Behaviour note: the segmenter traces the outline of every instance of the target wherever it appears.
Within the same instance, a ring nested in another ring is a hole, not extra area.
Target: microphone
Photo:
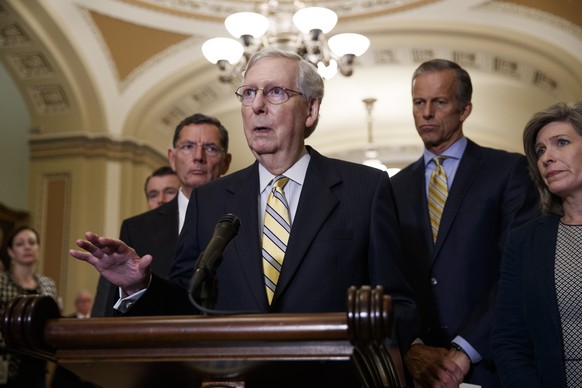
[[[200,255],[195,265],[194,272],[190,282],[189,292],[192,298],[201,289],[201,298],[204,304],[212,303],[216,296],[217,292],[216,290],[217,286],[214,280],[215,271],[222,261],[222,254],[225,248],[228,244],[237,234],[240,226],[240,222],[237,216],[229,213],[222,217],[217,224],[212,237],[206,248]]]

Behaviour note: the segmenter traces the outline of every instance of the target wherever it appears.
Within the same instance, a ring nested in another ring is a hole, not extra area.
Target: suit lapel
[[[177,242],[179,221],[178,210],[178,200],[176,196],[168,205],[157,209],[159,209],[154,220],[157,233],[155,237],[158,241],[166,242],[171,241]],[[169,244],[165,243],[164,244],[160,244],[160,246],[166,246]],[[173,248],[175,248],[175,243]]]
[[[176,196],[170,203],[158,207],[149,219],[152,224],[152,228],[145,238],[154,240],[150,242],[146,242],[147,246],[152,247],[153,251],[146,253],[151,253],[155,257],[159,256],[165,258],[152,261],[152,267],[155,273],[163,277],[167,277],[175,257],[176,245],[178,237],[178,224],[179,220],[178,209],[178,200]]]
[[[305,257],[314,239],[330,214],[338,204],[338,198],[332,193],[333,188],[341,183],[341,179],[337,174],[334,169],[326,165],[326,159],[314,150],[309,149],[311,156],[310,164],[307,171],[298,206],[297,212],[294,219],[288,244],[282,271],[278,283],[273,302],[274,303],[282,296]]]
[[[435,246],[433,258],[437,256],[439,251],[443,244],[452,225],[460,207],[473,181],[477,175],[483,164],[481,148],[477,145],[469,140],[465,151],[461,159],[452,185],[449,193],[441,220],[437,241]]]
[[[424,158],[422,157],[412,166],[412,173],[407,184],[411,193],[424,193],[419,196],[412,195],[408,198],[418,198],[418,200],[410,203],[410,214],[405,215],[412,220],[420,220],[421,229],[424,239],[427,243],[429,250],[432,250],[433,244],[432,229],[430,223],[430,219],[428,211],[428,205],[426,191],[426,183]],[[415,223],[419,221],[414,221]]]
[[[404,234],[403,238],[408,241],[414,241],[416,248],[419,248],[417,244],[423,244],[422,252],[426,252],[422,257],[430,257],[434,247],[427,202],[424,158],[422,157],[411,165],[405,175],[397,176],[394,179],[398,189],[396,192],[398,199],[398,212],[399,222]],[[419,193],[419,195],[411,195],[408,193]],[[422,242],[418,241],[419,236],[422,238]]]
[[[555,288],[555,262],[556,242],[559,217],[555,217],[543,218],[535,232],[534,236],[531,268],[536,277],[535,281],[530,286],[537,288],[536,293],[542,302],[539,306],[544,306],[543,310],[548,314],[553,326],[554,332],[559,337],[561,330],[561,326]]]
[[[234,181],[226,188],[228,208],[239,217],[241,224],[238,235],[232,242],[233,246],[229,248],[235,251],[234,258],[237,262],[248,284],[248,289],[252,290],[253,295],[256,299],[258,305],[266,307],[267,301],[263,278],[259,232],[258,208],[259,200],[259,185],[258,164],[256,161],[253,165],[245,169],[242,174],[238,175],[238,179]],[[249,204],[255,204],[250,207]]]

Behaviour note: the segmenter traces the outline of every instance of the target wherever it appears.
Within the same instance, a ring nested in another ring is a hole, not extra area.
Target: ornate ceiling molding
[[[31,45],[31,40],[22,28],[17,22],[0,22],[0,47],[5,48],[27,47]],[[0,16],[4,18],[9,14],[5,11],[0,14]]]
[[[50,62],[43,53],[37,52],[21,52],[8,55],[7,59],[16,72],[19,78],[24,80],[54,78],[55,74]]]
[[[564,2],[564,0],[552,1],[554,7],[539,1],[538,3],[541,8],[537,8],[529,3],[521,4],[517,2],[498,0],[494,0],[475,7],[475,9],[487,10],[518,15],[531,19],[533,19],[545,24],[551,25],[577,37],[578,39],[582,39],[582,27],[580,24],[582,20],[579,13],[572,12],[572,7],[579,7],[582,12],[582,6],[580,2],[568,1],[564,4],[555,6],[557,3]]]
[[[66,93],[62,86],[58,84],[53,84],[49,85],[37,85],[28,87],[28,92],[34,104],[37,113],[42,115],[53,114],[64,114],[70,112],[70,103]]]
[[[69,137],[63,136],[54,137],[36,136],[31,137],[29,141],[31,160],[45,159],[53,157],[62,158],[63,156],[76,157],[80,156],[84,157],[101,158],[116,160],[130,160],[134,162],[142,162],[152,166],[157,166],[167,164],[167,157],[159,152],[149,145],[141,144],[131,140],[116,140],[106,137],[91,137],[84,135],[74,135]]]
[[[260,12],[261,7],[268,1],[244,0],[222,0],[218,1],[198,0],[121,0],[127,3],[161,12],[165,12],[184,17],[191,17],[204,20],[222,22],[224,18],[233,13],[243,11]],[[433,3],[442,0],[372,0],[368,1],[342,0],[319,0],[316,5],[333,9],[341,19],[348,20],[383,15]],[[293,0],[279,0],[278,8],[283,12],[291,12],[296,10]]]
[[[453,60],[465,68],[510,78],[541,89],[549,93],[557,94],[562,85],[550,74],[538,67],[536,63],[531,63],[516,57],[512,57],[483,50],[465,50],[442,47],[419,47],[398,49],[388,48],[380,48],[371,50],[375,65],[418,65],[424,61],[439,57]]]

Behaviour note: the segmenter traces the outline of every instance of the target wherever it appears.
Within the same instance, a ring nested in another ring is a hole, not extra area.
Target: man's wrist
[[[152,274],[150,273],[145,282],[141,284],[134,285],[134,287],[132,288],[121,288],[120,286],[121,293],[122,291],[121,297],[124,298],[132,296],[134,294],[146,289],[150,286],[152,279]]]
[[[471,358],[468,354],[461,346],[454,342],[451,342],[451,347],[457,351],[462,352],[468,359],[470,363],[472,363]]]

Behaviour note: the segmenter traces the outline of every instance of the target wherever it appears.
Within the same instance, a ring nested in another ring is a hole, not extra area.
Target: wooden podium
[[[400,354],[395,345],[389,345],[392,337],[392,314],[390,297],[383,294],[381,287],[373,288],[365,286],[359,289],[353,287],[348,290],[348,313],[298,314],[272,314],[209,316],[126,317],[81,319],[61,317],[57,306],[51,297],[27,296],[16,298],[7,308],[1,318],[1,330],[8,346],[20,352],[55,362],[84,379],[106,388],[114,387],[137,388],[166,386],[175,387],[274,387],[297,386],[290,381],[302,381],[301,387],[317,386],[329,376],[344,381],[342,374],[355,376],[356,386],[370,387],[405,387],[405,381]]]

